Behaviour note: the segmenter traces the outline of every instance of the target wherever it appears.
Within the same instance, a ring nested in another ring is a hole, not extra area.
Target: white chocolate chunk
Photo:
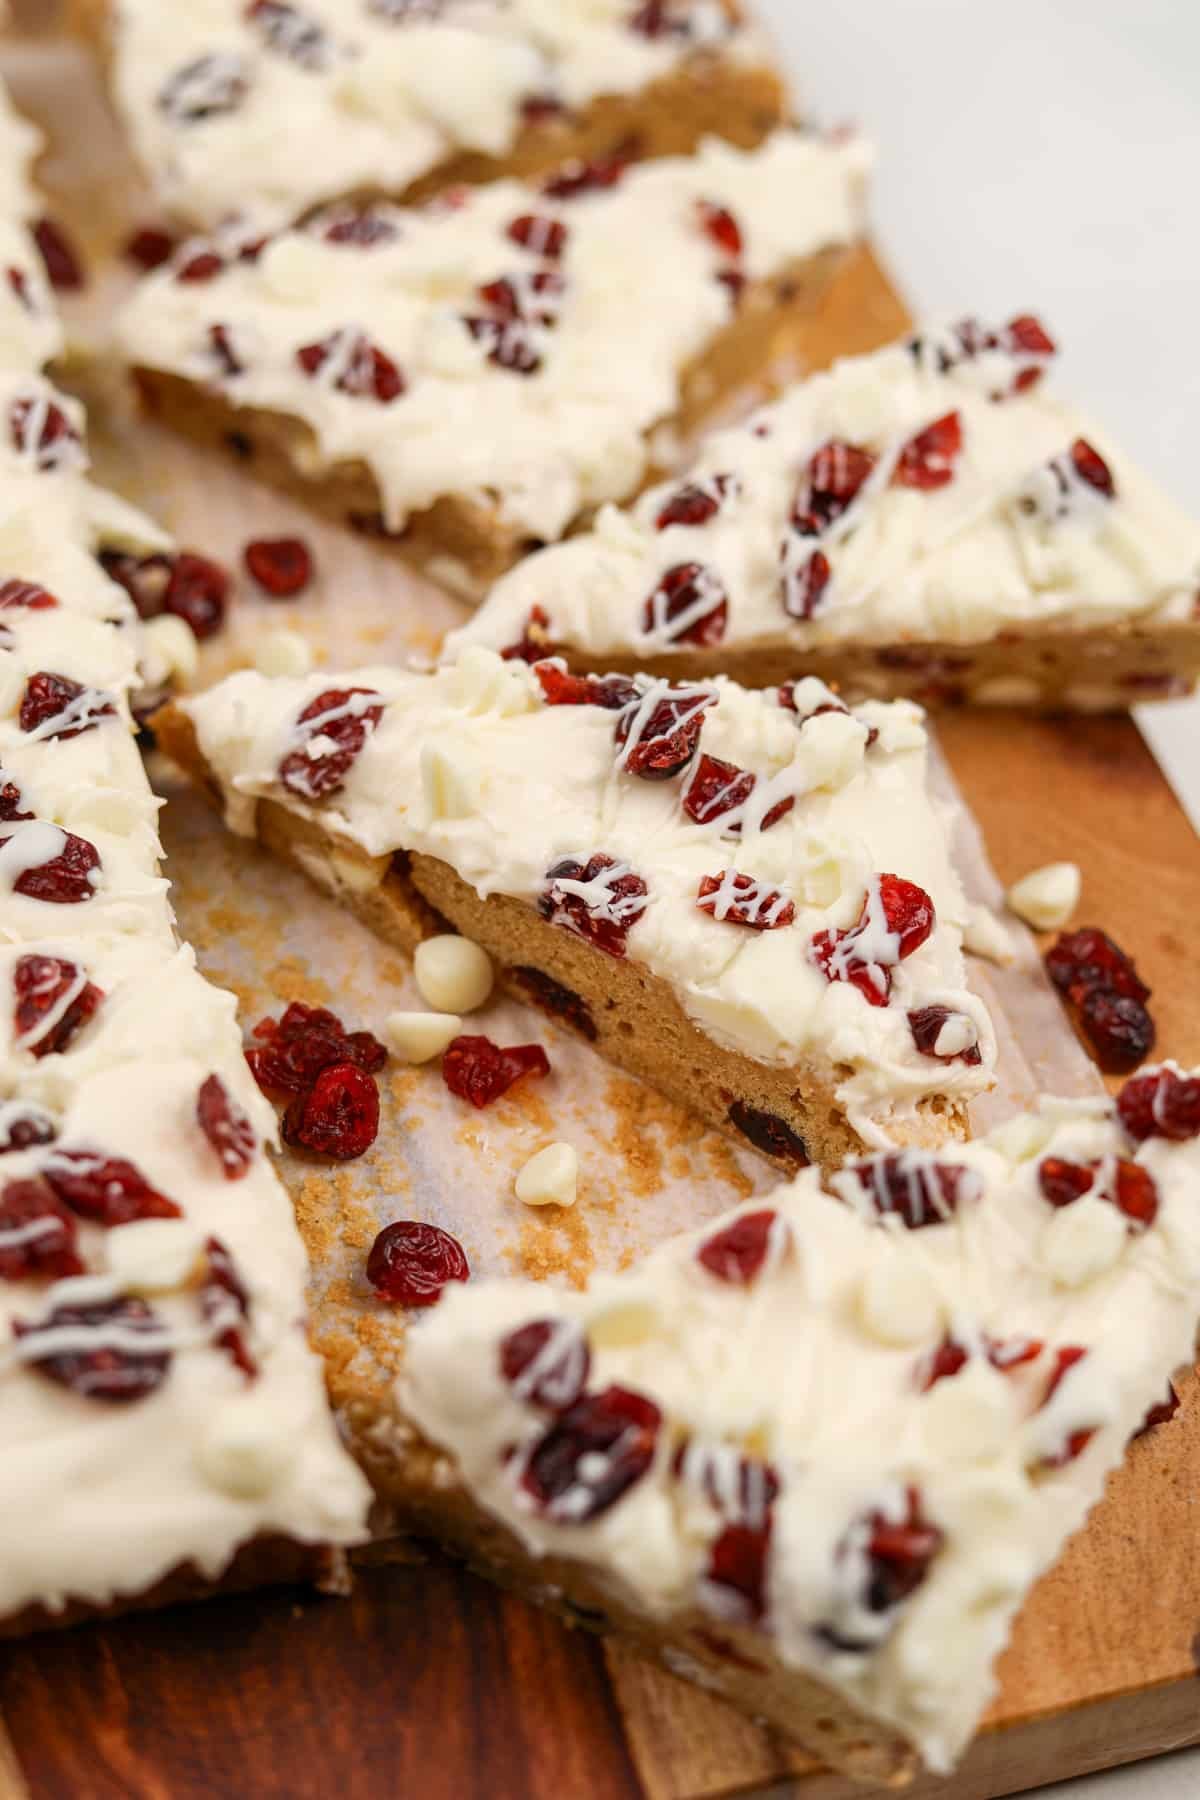
[[[1094,1194],[1088,1194],[1057,1211],[1044,1230],[1040,1248],[1047,1269],[1060,1285],[1073,1288],[1082,1287],[1111,1270],[1121,1257],[1129,1235],[1127,1221],[1116,1206]]]
[[[144,1219],[109,1231],[106,1244],[108,1269],[126,1293],[144,1295],[165,1292],[185,1286],[199,1265],[204,1235],[195,1223],[187,1219]]]
[[[577,1198],[579,1166],[578,1155],[574,1147],[558,1141],[536,1154],[525,1164],[516,1177],[515,1190],[518,1199],[530,1206],[558,1205],[573,1206]]]
[[[142,634],[146,680],[152,685],[175,680],[188,684],[195,678],[198,666],[198,646],[194,633],[184,620],[172,614],[164,614],[145,623]]]
[[[1082,883],[1081,873],[1077,865],[1065,861],[1042,867],[1029,873],[1009,889],[1006,897],[1008,908],[1036,930],[1056,929],[1066,924],[1078,905]]]
[[[392,1049],[407,1062],[414,1065],[423,1064],[442,1054],[462,1029],[463,1021],[458,1015],[445,1013],[396,1011],[390,1014],[385,1023],[386,1036]]]
[[[915,1262],[889,1245],[881,1244],[864,1277],[859,1295],[859,1312],[864,1327],[881,1342],[891,1345],[917,1343],[928,1337],[936,1327],[941,1308],[934,1283]]]
[[[973,904],[969,910],[963,941],[968,952],[1001,967],[1011,966],[1015,959],[1015,953],[1008,929],[991,908],[982,904]]]
[[[418,989],[429,1006],[441,1012],[465,1014],[482,1007],[490,996],[494,983],[494,970],[490,959],[484,949],[465,938],[450,933],[427,939],[418,946],[414,959],[414,973]]]
[[[217,1488],[237,1498],[250,1500],[262,1497],[278,1485],[295,1458],[297,1445],[291,1423],[252,1388],[226,1404],[213,1418],[197,1448],[197,1460],[202,1473]]]
[[[299,676],[309,673],[314,663],[312,647],[304,637],[296,631],[280,628],[267,633],[255,646],[255,667],[259,673],[269,676]]]

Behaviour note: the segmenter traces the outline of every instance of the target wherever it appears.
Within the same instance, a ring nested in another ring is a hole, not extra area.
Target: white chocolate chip
[[[187,1285],[199,1263],[203,1240],[199,1227],[187,1219],[146,1219],[127,1224],[108,1232],[106,1244],[107,1267],[125,1292],[140,1295],[171,1291]]]
[[[156,685],[175,680],[190,683],[195,677],[198,666],[198,646],[194,633],[184,620],[172,614],[164,614],[147,622],[142,632],[146,678],[150,684]]]
[[[426,940],[418,946],[414,959],[414,973],[419,992],[429,1006],[438,1011],[462,1014],[471,1012],[486,1004],[494,984],[494,969],[486,952],[468,939],[454,935],[441,935]]]
[[[211,1420],[198,1443],[196,1453],[199,1468],[212,1485],[238,1499],[252,1500],[264,1497],[283,1480],[293,1465],[299,1446],[287,1411],[252,1388],[224,1405]]]
[[[1065,925],[1077,907],[1081,891],[1081,872],[1074,863],[1061,862],[1042,867],[1028,874],[1008,890],[1007,903],[1011,911],[1037,930],[1052,930]]]
[[[474,812],[476,805],[475,785],[472,772],[464,763],[436,745],[428,744],[422,749],[420,765],[423,790],[431,822],[467,818]]]
[[[1074,1288],[1085,1286],[1114,1267],[1122,1255],[1128,1236],[1126,1221],[1116,1206],[1091,1193],[1056,1212],[1043,1231],[1040,1248],[1043,1264],[1054,1280],[1063,1286]]]
[[[385,1023],[385,1030],[390,1045],[397,1054],[410,1064],[423,1064],[442,1054],[462,1030],[463,1020],[456,1014],[396,1011],[389,1015]]]
[[[303,676],[311,671],[314,661],[312,647],[302,635],[290,629],[282,628],[266,633],[255,647],[255,666],[259,673],[269,677],[280,676]]]
[[[991,908],[981,903],[970,906],[963,936],[964,948],[969,952],[998,966],[1005,967],[1011,966],[1015,960],[1015,952],[1009,930]]]
[[[902,1248],[880,1242],[879,1250],[863,1280],[858,1300],[860,1317],[865,1328],[882,1343],[901,1346],[918,1343],[932,1336],[937,1330],[942,1311],[936,1288],[928,1275]]]
[[[985,1357],[975,1357],[956,1376],[937,1382],[924,1401],[921,1420],[928,1445],[939,1455],[960,1464],[987,1460],[1001,1453],[1010,1438],[1013,1425],[1013,1390],[1008,1378],[990,1366]]]
[[[551,1145],[536,1154],[525,1164],[516,1177],[515,1190],[517,1198],[527,1205],[538,1206],[553,1204],[572,1206],[577,1198],[579,1164],[577,1151],[571,1145],[559,1142]]]
[[[974,1022],[968,1015],[961,1013],[949,1013],[939,1031],[933,1047],[934,1053],[939,1058],[954,1058],[977,1046],[979,1039],[978,1030]]]

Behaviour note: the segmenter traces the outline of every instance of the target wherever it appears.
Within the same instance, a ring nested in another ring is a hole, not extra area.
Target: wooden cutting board
[[[861,1790],[789,1751],[723,1706],[626,1653],[564,1627],[431,1555],[375,1561],[346,1602],[281,1590],[77,1630],[0,1649],[0,1800],[208,1800],[212,1797],[377,1800],[705,1800],[736,1793],[834,1800]],[[917,1783],[913,1800],[978,1800],[1200,1741],[1200,1560],[1195,1553],[1200,1467],[1200,1402],[1189,1379],[1180,1416],[1136,1445],[1086,1530],[1032,1597],[1002,1664],[1002,1688],[986,1729],[952,1781]],[[1002,714],[947,717],[941,735],[957,776],[985,831],[996,869],[1007,880],[1047,860],[1076,859],[1086,874],[1081,919],[1103,925],[1133,951],[1154,989],[1162,1053],[1200,1062],[1200,967],[1188,947],[1200,875],[1200,845],[1131,723],[1121,720],[1036,721]],[[855,259],[812,327],[812,361],[886,341],[905,326],[903,306],[870,256]],[[93,250],[110,241],[124,202],[104,145],[96,148],[97,182],[81,222]],[[61,133],[79,122],[73,105],[52,122]]]

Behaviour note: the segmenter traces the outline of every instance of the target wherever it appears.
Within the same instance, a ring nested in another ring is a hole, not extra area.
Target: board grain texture
[[[862,1790],[800,1757],[718,1703],[625,1652],[562,1625],[429,1553],[371,1558],[348,1601],[285,1588],[84,1627],[0,1647],[0,1800],[330,1800],[709,1800],[740,1793],[778,1800],[840,1800]],[[911,1800],[981,1800],[1200,1741],[1200,1519],[1200,1400],[1189,1376],[1179,1416],[1134,1446],[1088,1526],[1027,1604],[1001,1668],[1001,1689],[985,1730],[952,1780],[917,1782]],[[1049,860],[1075,859],[1085,871],[1080,922],[1101,924],[1133,952],[1154,991],[1162,1053],[1200,1061],[1200,964],[1189,946],[1200,881],[1200,844],[1129,720],[1039,720],[1000,714],[945,716],[941,740],[1005,881]],[[853,259],[812,325],[807,350],[813,364],[885,341],[905,326],[902,304],[868,253]],[[90,247],[115,236],[116,165],[103,152],[81,222]],[[245,490],[249,536],[256,489]]]

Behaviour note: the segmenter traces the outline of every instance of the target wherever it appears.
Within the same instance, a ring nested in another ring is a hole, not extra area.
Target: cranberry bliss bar
[[[118,337],[149,406],[186,434],[235,450],[254,472],[292,489],[339,520],[380,535],[443,584],[476,598],[528,548],[561,537],[583,511],[636,493],[654,461],[656,426],[690,433],[735,395],[761,387],[846,245],[858,234],[868,154],[858,141],[833,143],[785,130],[751,153],[710,141],[695,158],[569,167],[538,188],[510,181],[455,192],[419,211],[337,209],[272,237],[230,226],[210,242],[192,242],[139,288],[120,319]]]
[[[984,1007],[967,991],[960,937],[965,908],[940,810],[926,788],[927,736],[914,706],[873,704],[852,715],[818,682],[751,694],[725,680],[685,687],[640,678],[574,679],[555,661],[529,667],[478,649],[431,677],[384,668],[284,680],[244,672],[154,718],[164,748],[222,799],[230,826],[281,850],[388,939],[410,948],[439,916],[490,951],[513,990],[572,1024],[611,1058],[734,1135],[793,1167],[893,1141],[935,1144],[965,1131],[965,1102],[991,1084],[995,1039]]]
[[[992,1667],[1021,1601],[1084,1521],[1131,1436],[1159,1410],[1173,1370],[1192,1360],[1200,1301],[1200,1079],[1166,1067],[1133,1079],[1118,1102],[1051,1102],[986,1139],[939,1155],[911,1150],[854,1162],[823,1182],[815,1170],[699,1234],[665,1244],[629,1273],[593,1277],[583,1293],[527,1281],[451,1282],[437,1307],[410,1333],[390,1431],[376,1422],[364,1452],[377,1483],[427,1532],[569,1615],[626,1633],[665,1662],[794,1735],[819,1759],[861,1778],[900,1783],[918,1763],[945,1772],[974,1732],[994,1685]]]
[[[858,697],[907,693],[926,704],[977,703],[1098,710],[1188,690],[1200,673],[1200,528],[1042,381],[1055,347],[1038,320],[1024,316],[995,331],[969,321],[839,364],[802,384],[742,427],[711,435],[685,477],[647,492],[627,513],[605,508],[590,534],[529,560],[502,582],[478,616],[449,644],[478,643],[524,654],[563,654],[579,669],[639,668],[688,680],[723,669],[749,685],[778,683],[799,666]]]
[[[710,133],[752,148],[787,116],[787,94],[766,42],[737,0],[363,0],[190,0],[68,0],[75,26],[102,48],[119,114],[163,206],[184,223],[210,229],[236,213],[280,224],[334,199],[356,196],[423,197],[450,184],[535,175],[568,161],[686,154]]]

